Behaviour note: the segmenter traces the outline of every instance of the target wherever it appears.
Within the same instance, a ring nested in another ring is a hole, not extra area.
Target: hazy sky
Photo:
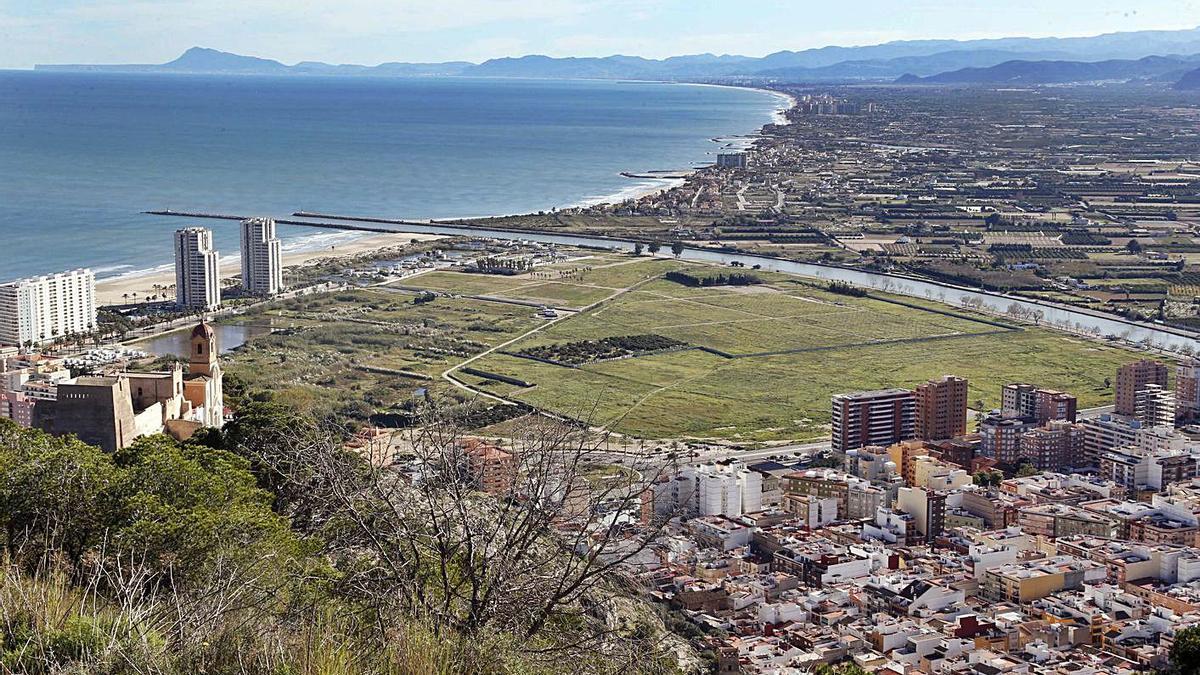
[[[299,60],[373,64],[385,61],[481,60],[492,57],[530,54],[597,56],[618,53],[655,57],[702,52],[760,55],[779,50],[933,37],[1074,36],[1126,30],[1192,28],[1200,24],[1200,0],[444,0],[0,0],[0,68],[25,68],[37,63],[157,63],[172,59],[194,44],[293,63]]]

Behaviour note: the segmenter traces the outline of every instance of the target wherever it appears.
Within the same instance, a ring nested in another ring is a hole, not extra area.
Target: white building
[[[863,539],[880,541],[890,544],[906,545],[908,536],[915,533],[914,518],[910,514],[881,506],[877,508],[874,521],[864,522],[861,535]]]
[[[95,284],[94,274],[89,269],[80,269],[49,276],[33,277],[0,285],[0,344],[19,346],[46,343],[65,336],[88,333],[96,327]]]
[[[211,311],[218,309],[221,302],[219,274],[219,255],[213,248],[212,230],[204,228],[188,228],[175,231],[176,302],[179,307]]]
[[[1175,393],[1158,385],[1149,384],[1135,394],[1135,417],[1145,425],[1152,427],[1173,427],[1176,419],[1176,402]]]
[[[277,294],[283,290],[281,244],[276,235],[276,224],[272,218],[251,218],[241,222],[241,270],[243,287],[251,294],[269,296]]]
[[[690,515],[710,516],[715,515],[734,517],[763,510],[763,475],[738,465],[707,464],[683,467],[677,476],[654,487],[655,511],[661,515],[681,511]]]

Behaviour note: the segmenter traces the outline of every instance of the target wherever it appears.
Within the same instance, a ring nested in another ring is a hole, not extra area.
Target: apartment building
[[[1121,366],[1117,371],[1115,412],[1119,415],[1130,416],[1136,416],[1136,399],[1137,393],[1145,389],[1148,385],[1167,386],[1168,370],[1166,365],[1157,361],[1146,359]]]
[[[914,437],[916,424],[916,399],[912,391],[904,389],[886,389],[833,395],[831,412],[832,430],[832,449],[836,452],[844,452],[870,445],[888,446]]]
[[[914,392],[916,408],[916,437],[923,440],[941,440],[954,438],[966,434],[966,417],[969,385],[967,379],[950,375],[946,375],[940,378],[928,381],[918,386]]]
[[[219,255],[213,247],[213,236],[211,230],[204,228],[185,228],[175,232],[176,305],[181,308],[209,311],[217,310],[221,303],[221,296],[219,276]]]
[[[86,268],[52,275],[28,278],[0,285],[0,344],[21,347],[47,343],[69,335],[89,333],[96,327],[95,280],[93,273]]]
[[[1174,392],[1159,384],[1149,384],[1135,393],[1135,405],[1134,418],[1149,426],[1174,426],[1176,418],[1176,401]]]
[[[1059,420],[1076,421],[1077,413],[1077,398],[1071,394],[1057,390],[1045,389],[1024,383],[1012,383],[1002,387],[1002,411],[1005,415],[1029,418],[1039,425],[1051,421]]]
[[[1020,460],[1021,441],[1024,434],[1037,426],[1030,419],[1023,417],[1006,416],[1002,414],[991,414],[979,422],[980,443],[979,452],[981,456],[990,458],[1001,464],[1013,465]]]
[[[1039,470],[1056,472],[1075,465],[1081,456],[1084,437],[1082,432],[1076,425],[1066,421],[1052,421],[1045,426],[1030,430],[1021,435],[1019,456],[1026,460]]]
[[[241,270],[243,287],[249,294],[267,296],[275,295],[283,290],[281,244],[276,234],[276,222],[270,218],[251,218],[241,222]]]

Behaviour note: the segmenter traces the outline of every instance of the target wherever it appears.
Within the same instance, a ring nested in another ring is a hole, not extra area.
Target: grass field
[[[284,331],[251,339],[246,346],[226,358],[226,371],[252,389],[267,389],[305,409],[331,408],[357,411],[360,415],[401,407],[417,389],[429,388],[435,394],[456,392],[439,377],[442,371],[486,349],[525,332],[540,323],[530,308],[465,299],[441,298],[427,304],[413,304],[412,297],[382,290],[357,290],[290,300],[238,319],[290,327]],[[362,366],[417,373],[434,378],[430,381],[363,371]]]
[[[1073,392],[1083,408],[1109,403],[1114,392],[1103,385],[1120,364],[1140,357],[1133,352],[1044,329],[995,325],[995,319],[912,298],[857,298],[832,293],[812,282],[785,275],[757,272],[767,284],[747,287],[690,288],[655,277],[696,263],[601,253],[538,271],[538,276],[498,277],[439,271],[403,280],[402,284],[460,296],[481,295],[577,307],[594,306],[520,340],[504,350],[617,336],[659,334],[716,352],[695,349],[590,363],[572,369],[495,352],[472,363],[473,367],[535,383],[530,389],[459,373],[460,380],[479,389],[608,426],[620,432],[647,438],[715,438],[748,441],[819,438],[826,435],[832,393],[916,384],[935,375],[954,374],[971,379],[971,407],[994,407],[1004,382],[1023,381]],[[385,411],[403,405],[418,388],[463,396],[437,377],[444,370],[545,323],[531,307],[462,297],[440,297],[427,304],[413,304],[411,295],[384,288],[316,296],[274,305],[261,316],[296,330],[256,338],[230,360],[227,370],[254,386],[268,386],[295,400]],[[421,373],[436,378],[431,382],[361,371],[363,365]]]
[[[581,308],[599,301],[626,287],[684,264],[665,259],[651,260],[634,260],[627,256],[599,253],[581,259],[538,268],[538,275],[523,274],[513,277],[442,271],[425,274],[398,282],[401,286],[462,295],[495,296],[542,303],[548,305],[569,308]]]
[[[930,377],[952,373],[972,380],[971,406],[998,406],[1000,387],[1006,382],[1027,381],[1076,393],[1083,408],[1108,403],[1113,393],[1103,385],[1121,363],[1139,358],[1129,351],[1041,329],[996,327],[993,319],[950,309],[950,315],[875,299],[841,296],[787,276],[763,274],[770,285],[748,287],[688,288],[661,280],[649,282],[613,301],[567,319],[510,347],[513,351],[529,346],[635,334],[658,334],[719,351],[737,359],[694,350],[588,364],[573,370],[498,353],[487,356],[476,366],[537,384],[533,388],[507,392],[516,399],[610,426],[620,432],[651,438],[684,436],[749,440],[805,439],[827,434],[829,396],[840,392],[898,386],[910,387]],[[904,303],[941,307],[902,298]]]

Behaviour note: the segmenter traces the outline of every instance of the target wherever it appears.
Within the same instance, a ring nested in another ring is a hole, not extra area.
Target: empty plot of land
[[[566,368],[498,354],[487,356],[479,367],[534,383],[531,389],[510,392],[514,398],[643,437],[714,437],[754,440],[815,438],[827,434],[830,395],[844,391],[914,385],[927,378],[950,373],[970,378],[972,407],[998,405],[1000,386],[1009,381],[1028,381],[1077,393],[1082,407],[1107,402],[1113,392],[1103,384],[1120,364],[1138,357],[1128,351],[1040,329],[998,325],[993,320],[928,303],[928,309],[875,299],[842,296],[814,286],[773,280],[772,287],[686,289],[664,281],[654,281],[512,345],[512,349],[625,335],[656,334],[721,352],[726,356],[696,350],[670,352]]]
[[[492,296],[572,308],[581,308],[602,300],[620,290],[644,281],[683,264],[668,259],[632,259],[628,257],[599,256],[593,259],[566,262],[539,268],[533,272],[511,276],[442,271],[425,274],[399,282],[400,286],[461,295]]]

